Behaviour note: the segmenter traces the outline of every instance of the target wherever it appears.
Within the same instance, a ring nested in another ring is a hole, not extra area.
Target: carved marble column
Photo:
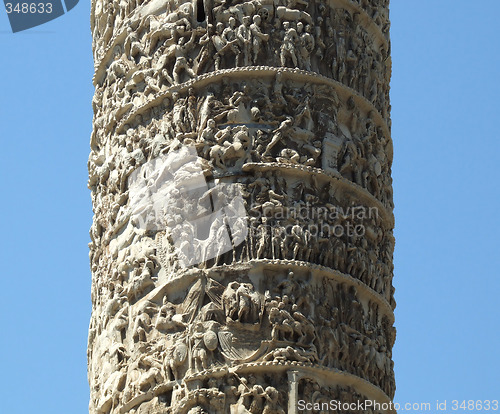
[[[94,127],[90,142],[89,179],[94,211],[90,248],[93,311],[89,329],[88,364],[91,413],[297,413],[299,401],[315,404],[372,400],[383,405],[362,412],[392,412],[387,407],[395,392],[392,349],[395,340],[392,254],[394,250],[389,85],[391,71],[388,0],[263,0],[243,1],[200,0],[186,1],[132,0],[117,2],[93,0],[91,22],[95,66]]]

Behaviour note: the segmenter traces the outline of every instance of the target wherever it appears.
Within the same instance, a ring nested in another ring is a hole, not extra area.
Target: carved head
[[[251,111],[252,119],[256,120],[258,119],[260,115],[260,111],[259,108],[254,106],[254,107],[251,108]]]
[[[113,52],[114,56],[115,61],[116,60],[119,59],[122,53],[121,48],[119,45],[115,47]]]
[[[266,8],[261,8],[258,13],[264,21],[267,21],[269,18],[269,10]]]

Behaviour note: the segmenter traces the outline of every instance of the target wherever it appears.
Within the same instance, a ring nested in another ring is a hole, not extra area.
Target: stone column
[[[391,347],[395,341],[392,255],[394,250],[389,87],[391,69],[388,0],[267,0],[224,2],[220,0],[104,2],[93,0],[91,24],[95,65],[94,127],[90,142],[89,179],[94,211],[90,248],[93,311],[90,325],[88,351],[91,413],[273,413],[300,412],[295,405],[370,400],[383,404],[372,412],[386,412],[395,390]]]

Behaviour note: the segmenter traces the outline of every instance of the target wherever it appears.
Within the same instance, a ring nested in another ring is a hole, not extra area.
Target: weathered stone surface
[[[309,402],[375,400],[388,403],[395,392],[392,352],[394,342],[393,235],[389,85],[390,74],[388,0],[331,0],[326,2],[297,0],[211,1],[135,1],[115,2],[93,1],[91,22],[95,62],[94,124],[89,161],[89,180],[94,210],[90,248],[93,305],[88,348],[91,413],[296,413],[299,399]]]

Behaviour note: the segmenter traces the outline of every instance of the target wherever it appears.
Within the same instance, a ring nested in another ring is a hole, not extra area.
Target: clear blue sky
[[[398,402],[434,402],[438,400],[500,399],[499,363],[500,333],[499,165],[500,161],[499,102],[500,93],[499,0],[483,0],[477,3],[454,0],[391,1],[393,60],[392,111],[395,154],[393,173],[396,210],[396,237],[395,268],[397,341],[394,351]],[[0,387],[2,413],[75,414],[88,412],[88,388],[86,376],[86,341],[90,310],[90,278],[87,243],[92,214],[86,167],[91,129],[92,61],[89,23],[90,3],[82,0],[68,15],[26,32],[11,34],[5,11],[0,12],[1,77],[0,136],[2,147],[1,218],[2,291],[0,303]]]

